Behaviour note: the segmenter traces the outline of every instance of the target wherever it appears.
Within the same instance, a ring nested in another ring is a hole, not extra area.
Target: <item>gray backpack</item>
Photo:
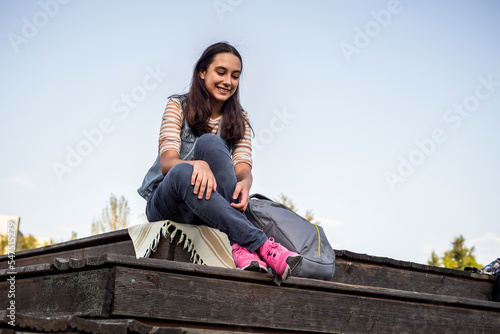
[[[296,268],[292,271],[291,276],[303,277],[327,280],[331,280],[335,271],[335,253],[327,239],[322,227],[313,224],[308,221],[294,212],[285,205],[275,202],[264,196],[259,194],[254,194],[250,196],[250,200],[245,214],[252,224],[263,230],[268,237],[273,237],[276,242],[278,242],[290,250],[298,253],[304,257]]]

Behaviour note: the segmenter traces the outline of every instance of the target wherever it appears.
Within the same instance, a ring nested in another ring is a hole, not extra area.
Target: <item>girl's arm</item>
[[[191,183],[194,187],[194,194],[198,194],[200,200],[205,195],[207,201],[210,197],[212,192],[216,190],[216,182],[212,172],[208,164],[203,161],[186,161],[179,159],[179,152],[181,144],[180,135],[183,114],[180,102],[178,98],[173,98],[168,101],[162,120],[162,123],[160,131],[159,144],[161,167],[162,172],[165,176],[173,166],[183,162],[193,165],[193,171]]]
[[[239,198],[239,203],[231,203],[231,206],[237,209],[242,212],[246,210],[249,200],[249,194],[253,179],[251,171],[252,167],[248,164],[243,162],[242,163],[238,163],[234,166],[237,179],[237,183],[235,189],[233,193],[233,199],[238,200]]]
[[[190,184],[194,186],[193,194],[198,194],[198,198],[202,199],[204,195],[207,200],[210,198],[212,192],[215,192],[217,187],[216,180],[209,166],[205,161],[201,160],[187,161],[179,159],[179,154],[175,151],[167,150],[161,154],[160,159],[162,172],[165,176],[172,167],[180,163],[190,163],[193,167],[193,171]]]

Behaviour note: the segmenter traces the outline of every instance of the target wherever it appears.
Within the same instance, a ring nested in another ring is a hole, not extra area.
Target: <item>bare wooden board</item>
[[[60,273],[55,275],[21,278],[16,278],[15,301],[16,313],[53,315],[64,314],[91,316],[108,316],[112,300],[112,293],[114,281],[114,268],[101,268],[99,269],[67,273]],[[9,282],[3,280],[0,283],[0,296],[7,296],[9,288]],[[1,297],[0,300],[0,309],[5,310],[8,306],[11,299]]]
[[[487,308],[491,308],[500,311],[500,303],[493,303],[490,301],[466,298],[462,296],[450,296],[395,289],[391,287],[366,286],[301,278],[296,278],[292,277],[282,284],[289,286],[299,287],[305,289],[331,290],[334,291],[349,291],[349,293],[367,294],[371,296],[393,296],[390,298],[407,299],[436,303],[445,303],[448,305],[469,305],[466,307]],[[165,261],[150,259],[136,259],[131,257],[114,254],[108,254],[106,259],[107,263],[119,266],[131,266],[149,270],[166,271],[176,273],[184,273],[190,275],[195,275],[244,281],[255,282],[274,286],[273,279],[273,275],[230,269],[204,266],[178,262]]]
[[[336,271],[332,281],[337,282],[358,285],[380,287],[410,291],[443,295],[460,297],[480,300],[491,301],[493,286],[492,281],[471,279],[466,277],[446,276],[438,274],[420,272],[370,264],[342,261],[336,261]]]
[[[31,257],[43,254],[65,251],[74,249],[78,249],[90,247],[98,245],[110,244],[117,243],[117,242],[130,240],[130,239],[127,229],[120,230],[74,240],[64,242],[42,247],[16,252],[16,259],[20,259],[26,257]],[[0,255],[0,262],[8,261],[7,255]]]
[[[17,313],[14,326],[8,323],[11,321],[6,316],[6,311],[0,311],[0,334],[5,333],[13,334],[18,333],[72,333],[76,332],[87,333],[116,334],[126,334],[130,333],[141,334],[228,334],[237,332],[254,333],[271,333],[269,330],[261,330],[251,331],[247,328],[227,327],[215,328],[215,326],[207,326],[174,322],[151,321],[150,323],[129,318],[107,319],[85,318],[73,315],[46,316],[40,315],[28,315],[21,313]],[[285,332],[272,330],[272,333],[284,333]]]
[[[51,263],[55,257],[64,258],[70,258],[79,259],[90,256],[97,256],[109,253],[115,253],[125,255],[135,256],[135,254],[131,240],[127,241],[124,241],[108,244],[89,246],[91,247],[80,248],[67,250],[61,249],[53,249],[54,251],[39,254],[27,257],[18,257],[17,254],[15,259],[16,263],[16,267],[27,266],[42,263]],[[0,262],[0,269],[3,269],[5,265]]]
[[[399,300],[392,300],[338,292],[308,290],[291,287],[278,287],[253,283],[152,271],[140,269],[117,267],[114,300],[112,316],[138,317],[239,326],[245,326],[251,328],[273,328],[285,330],[298,330],[329,333],[336,332],[356,333],[369,331],[378,332],[459,332],[472,333],[498,330],[500,326],[499,312],[478,310],[472,310],[431,303]]]

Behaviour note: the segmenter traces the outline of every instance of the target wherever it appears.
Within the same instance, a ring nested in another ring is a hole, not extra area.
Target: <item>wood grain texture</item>
[[[337,282],[358,285],[390,288],[394,289],[460,297],[487,301],[491,301],[491,297],[493,286],[492,282],[488,280],[477,280],[464,277],[448,276],[387,267],[361,263],[342,261],[336,261],[336,271],[332,281]]]
[[[18,257],[16,252],[16,267],[34,265],[42,263],[52,263],[54,258],[81,259],[88,257],[103,255],[109,253],[115,253],[124,255],[135,256],[135,252],[133,247],[132,240],[122,241],[110,244],[97,245],[83,248],[66,250],[57,248],[51,249],[51,252],[37,254],[32,256],[28,256]],[[0,262],[0,269],[7,267],[6,263]]]
[[[32,249],[16,252],[16,259],[20,259],[26,257],[31,257],[45,254],[85,248],[101,245],[117,243],[123,241],[130,241],[130,238],[127,229],[124,229],[115,231],[69,241]],[[8,260],[7,255],[0,255],[0,263]]]
[[[391,286],[387,287],[383,287],[366,285],[360,285],[292,277],[283,283],[286,286],[292,286],[303,289],[342,291],[347,291],[354,294],[365,294],[376,297],[380,295],[387,296],[394,298],[421,301],[430,301],[442,303],[449,305],[468,305],[467,307],[500,309],[500,304],[478,299],[465,298],[462,296],[452,296],[405,290],[403,289],[396,289]],[[274,275],[237,270],[197,265],[172,261],[164,261],[149,259],[136,259],[131,257],[114,254],[108,254],[107,259],[107,263],[119,266],[131,266],[148,270],[165,271],[184,274],[252,282],[274,286],[273,279]]]
[[[491,275],[477,274],[468,271],[432,266],[423,264],[383,257],[374,256],[360,253],[356,253],[346,250],[335,250],[336,257],[337,261],[359,262],[363,263],[402,269],[416,271],[435,274],[446,275],[461,277],[465,277],[483,280],[491,280],[496,281],[496,277]]]
[[[16,308],[16,313],[33,314],[39,314],[49,316],[64,314],[92,316],[108,316],[112,300],[112,293],[114,285],[114,268],[101,268],[99,269],[67,273],[45,276],[18,278],[16,280],[15,302]],[[8,282],[4,281],[0,283],[0,296],[6,296],[9,288]],[[4,298],[0,298],[0,308],[6,310],[10,299]]]
[[[499,312],[475,310],[447,306],[438,302],[431,303],[384,299],[338,292],[304,290],[292,287],[278,287],[252,283],[158,272],[129,268],[118,267],[116,273],[115,294],[113,316],[139,317],[226,325],[306,331],[329,333],[338,332],[433,332],[437,333],[460,332],[473,333],[497,330],[500,326]]]

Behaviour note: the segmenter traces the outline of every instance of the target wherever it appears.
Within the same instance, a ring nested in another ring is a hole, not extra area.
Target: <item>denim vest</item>
[[[164,178],[161,168],[160,154],[158,151],[158,155],[154,163],[145,176],[141,187],[137,191],[141,196],[147,200],[153,191]],[[179,155],[179,159],[189,161],[193,159],[195,144],[198,138],[192,131],[188,123],[184,118],[182,125],[180,134],[181,144]],[[222,123],[222,115],[216,135],[225,141],[231,153],[232,151],[232,145],[227,144],[227,143],[221,135],[220,131]],[[182,95],[180,99],[183,110],[185,106],[185,99]]]

